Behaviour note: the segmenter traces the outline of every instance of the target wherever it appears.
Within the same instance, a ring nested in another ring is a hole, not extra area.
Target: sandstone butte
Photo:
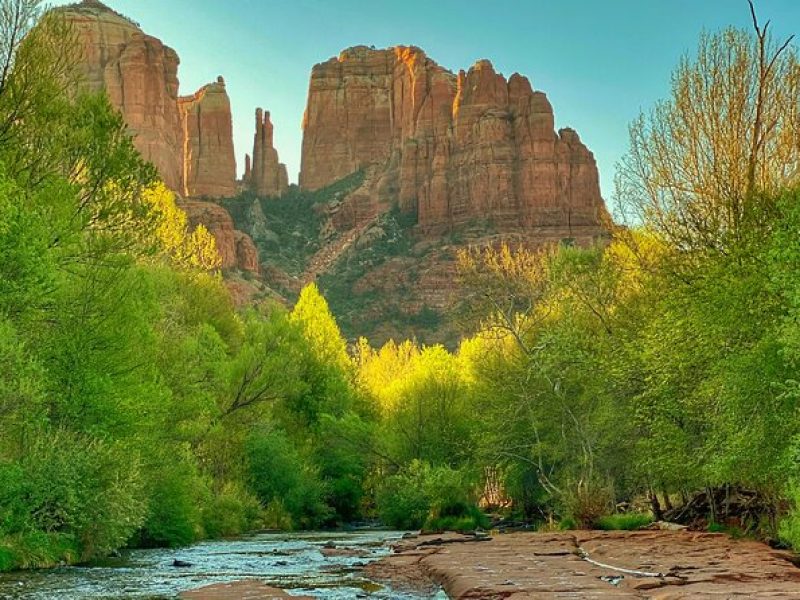
[[[516,73],[507,80],[487,60],[478,61],[469,71],[454,74],[435,63],[419,48],[401,46],[378,50],[359,45],[343,51],[339,56],[313,67],[304,122],[300,185],[305,190],[317,190],[363,168],[368,173],[365,187],[353,195],[361,221],[371,219],[388,201],[396,201],[405,211],[416,212],[421,230],[433,231],[478,219],[490,221],[499,228],[552,230],[553,236],[600,235],[607,213],[600,191],[595,158],[572,129],[554,130],[554,112],[544,93],[533,89],[528,79]]]
[[[96,0],[84,0],[79,3],[59,9],[74,28],[83,55],[79,66],[83,85],[91,91],[105,90],[112,104],[120,111],[134,138],[134,143],[145,159],[153,163],[167,186],[181,196],[187,198],[217,198],[234,196],[237,192],[235,159],[232,136],[232,121],[230,103],[222,77],[190,96],[178,97],[178,54],[155,37],[145,34],[135,23]],[[225,269],[236,267],[258,273],[258,260],[254,244],[244,233],[235,230],[230,216],[220,206],[194,201],[181,203],[193,224],[203,223],[215,236]]]

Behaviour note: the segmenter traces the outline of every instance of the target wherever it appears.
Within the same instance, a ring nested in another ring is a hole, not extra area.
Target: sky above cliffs
[[[252,152],[255,107],[269,109],[275,128],[275,145],[288,168],[290,180],[296,182],[300,164],[301,126],[311,67],[354,45],[394,46],[399,44],[420,46],[434,61],[451,70],[468,69],[477,59],[488,58],[506,77],[517,71],[530,79],[535,89],[546,92],[555,110],[557,127],[574,127],[597,158],[604,197],[613,205],[614,166],[626,151],[628,122],[669,93],[669,75],[682,55],[695,49],[700,32],[730,25],[750,27],[750,16],[746,0],[577,0],[557,2],[542,0],[405,0],[401,2],[382,0],[104,0],[110,7],[140,23],[142,29],[175,49],[180,57],[181,95],[189,94],[222,74],[225,78],[234,116],[234,135],[239,173],[244,169],[244,154]],[[800,29],[800,0],[756,0],[761,20],[772,19],[775,34],[784,37]],[[57,0],[57,6],[75,0]]]

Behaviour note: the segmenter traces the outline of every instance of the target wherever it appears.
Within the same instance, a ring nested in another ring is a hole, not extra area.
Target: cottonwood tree
[[[487,378],[493,381],[490,387],[504,399],[494,413],[500,426],[490,434],[492,453],[498,462],[522,463],[534,472],[542,490],[560,503],[605,501],[602,478],[597,469],[597,444],[591,423],[597,408],[582,399],[570,377],[575,365],[575,358],[559,350],[565,347],[551,328],[562,313],[564,294],[574,294],[574,290],[564,286],[564,280],[556,268],[561,254],[556,247],[548,247],[534,251],[522,247],[512,250],[504,244],[499,248],[475,249],[463,252],[459,257],[459,271],[463,297],[462,310],[469,320],[480,323],[480,336],[488,342],[489,356],[483,362],[492,373]],[[596,311],[605,298],[588,298],[597,291],[587,284],[579,289],[585,296],[580,300]],[[604,330],[609,331],[609,320],[598,319]],[[570,460],[577,467],[568,474],[565,467]]]
[[[640,115],[630,126],[630,150],[618,167],[616,187],[621,209],[657,232],[678,249],[723,252],[747,231],[765,224],[773,208],[769,199],[778,190],[800,180],[800,66],[792,37],[779,42],[772,36],[769,22],[761,25],[750,1],[753,31],[730,28],[719,33],[702,35],[696,56],[683,58],[672,76],[671,98],[658,103],[649,113]]]

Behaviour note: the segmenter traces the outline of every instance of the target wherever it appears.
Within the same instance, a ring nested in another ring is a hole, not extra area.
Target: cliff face
[[[236,165],[232,134],[232,119],[230,101],[226,91],[224,79],[220,76],[216,83],[209,84],[191,96],[179,98],[178,103],[182,126],[183,150],[183,187],[182,194],[186,197],[203,197],[220,198],[236,196]]]
[[[399,47],[383,50],[355,47],[313,68],[305,117],[300,186],[308,191],[324,187],[357,170],[371,166],[374,191],[366,191],[373,203],[390,195],[405,211],[418,213],[418,224],[424,229],[435,229],[476,219],[489,220],[498,225],[528,228],[598,228],[605,213],[594,158],[573,130],[554,131],[554,112],[543,92],[534,91],[526,78],[515,73],[508,81],[494,70],[489,61],[479,61],[467,72],[449,73],[415,47]]]
[[[122,114],[134,137],[134,144],[144,157],[155,165],[166,185],[183,198],[222,198],[236,195],[236,167],[233,143],[231,107],[223,79],[203,87],[192,96],[178,97],[178,55],[159,40],[142,32],[136,24],[115,12],[97,0],[85,0],[78,4],[59,9],[72,24],[82,48],[83,59],[79,66],[86,88],[95,91],[105,90],[111,102]],[[204,224],[214,236],[224,269],[237,268],[255,273],[260,270],[256,247],[247,235],[235,230],[230,215],[220,206],[210,202],[184,201],[180,205],[186,211],[193,226]]]
[[[105,90],[112,104],[120,110],[134,137],[136,147],[144,157],[155,165],[167,186],[176,191],[181,191],[183,169],[181,151],[183,139],[177,102],[178,90],[177,70],[179,63],[178,55],[159,40],[142,32],[135,24],[95,0],[89,0],[62,10],[72,24],[82,48],[83,59],[79,67],[87,88],[93,91]]]
[[[204,87],[191,97],[178,98],[178,54],[156,38],[146,34],[133,22],[115,12],[97,0],[85,0],[78,4],[59,9],[72,24],[82,48],[82,60],[79,66],[86,88],[93,91],[105,90],[111,102],[122,114],[134,137],[134,143],[143,156],[155,165],[166,185],[182,196],[228,197],[236,194],[236,171],[232,137],[232,124],[230,104],[222,79]]]
[[[281,197],[288,188],[288,176],[286,164],[280,163],[278,153],[273,144],[274,129],[270,118],[270,114],[259,107],[256,111],[254,143],[252,162],[250,156],[246,156],[245,181],[253,192],[260,197]]]

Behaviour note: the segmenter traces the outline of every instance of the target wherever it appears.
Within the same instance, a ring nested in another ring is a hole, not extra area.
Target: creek
[[[348,532],[261,533],[230,540],[209,541],[178,549],[140,549],[124,551],[119,557],[90,565],[0,574],[0,600],[115,600],[119,599],[174,600],[180,592],[210,584],[242,579],[258,579],[293,594],[337,600],[364,598],[403,600],[419,600],[432,598],[394,590],[365,579],[359,567],[389,554],[389,544],[402,536],[402,532],[374,530]],[[333,545],[337,549],[347,549],[339,555],[325,556],[324,551]],[[191,566],[175,567],[176,560]],[[441,593],[433,598],[447,598]]]

